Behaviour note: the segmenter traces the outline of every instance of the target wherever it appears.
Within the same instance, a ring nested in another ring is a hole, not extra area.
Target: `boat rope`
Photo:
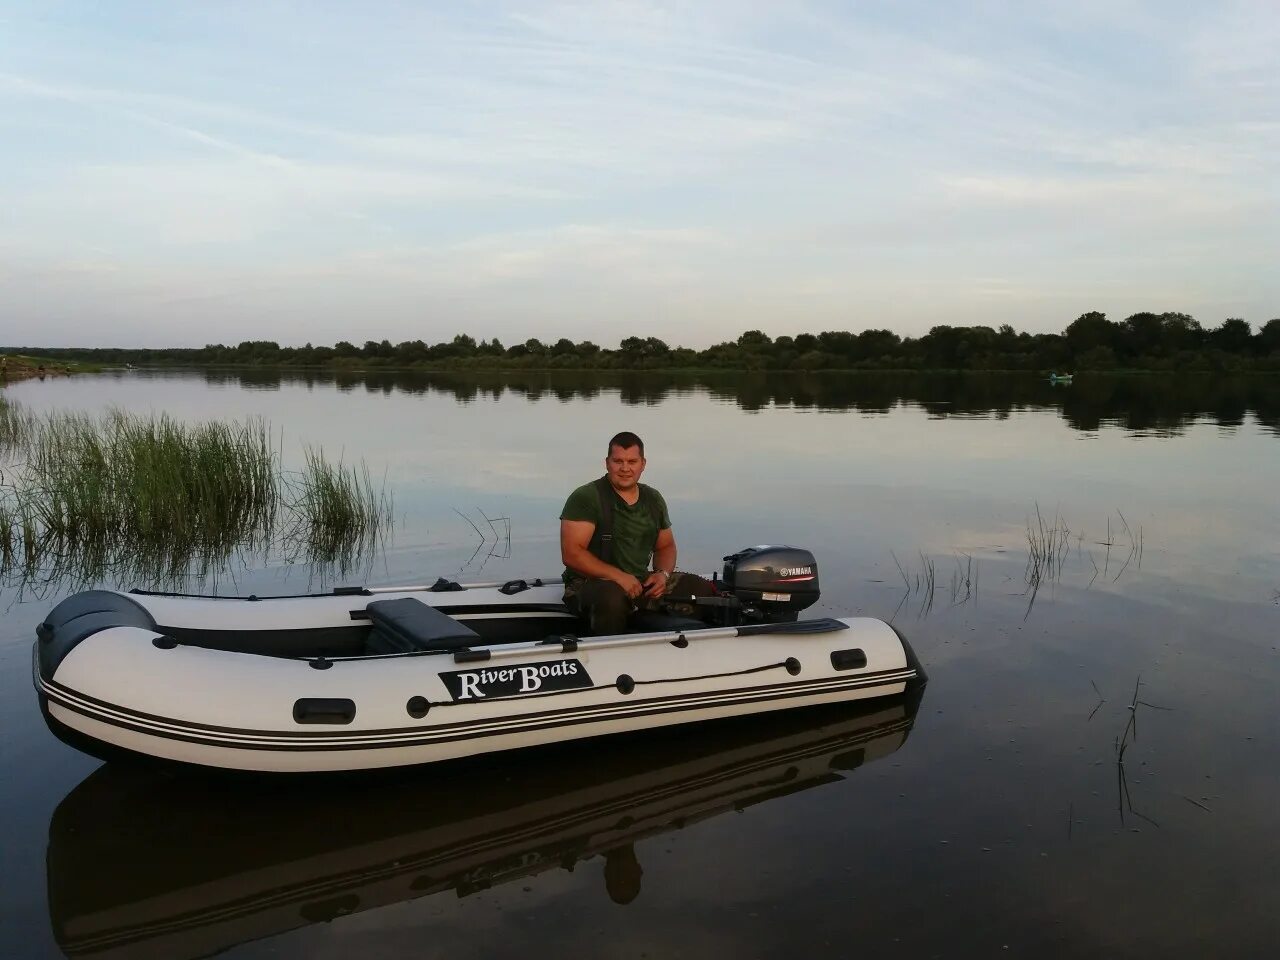
[[[670,679],[642,680],[635,680],[636,686],[662,683],[716,679],[724,677],[744,675],[780,668],[787,669],[790,660],[769,664],[742,670],[689,677],[682,677]]]

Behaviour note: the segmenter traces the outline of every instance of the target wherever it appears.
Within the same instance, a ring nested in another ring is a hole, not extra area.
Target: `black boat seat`
[[[365,648],[371,654],[402,653],[420,651],[445,651],[466,648],[480,641],[479,635],[463,624],[431,606],[413,598],[369,602],[365,610],[373,626]]]

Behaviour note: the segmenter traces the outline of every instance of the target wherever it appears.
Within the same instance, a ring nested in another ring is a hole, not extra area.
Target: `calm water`
[[[631,428],[647,440],[651,481],[671,505],[683,568],[709,574],[729,550],[766,541],[806,545],[819,557],[824,595],[816,613],[890,617],[909,636],[931,675],[922,702],[770,718],[534,751],[406,773],[306,784],[199,778],[107,768],[53,740],[40,721],[28,671],[33,628],[65,587],[0,590],[0,843],[0,953],[6,956],[231,957],[562,956],[1271,956],[1280,938],[1280,842],[1274,826],[1280,795],[1280,510],[1280,385],[1273,380],[1086,379],[1065,387],[1019,378],[434,378],[122,374],[17,384],[6,395],[32,409],[165,411],[182,418],[266,416],[287,462],[299,462],[304,443],[364,460],[394,493],[398,522],[390,549],[343,582],[427,582],[438,575],[489,580],[557,572],[556,515],[568,489],[599,474],[607,436]],[[262,593],[333,581],[333,574],[247,557],[222,574],[217,588]],[[1035,513],[1070,530],[1069,547],[1032,596],[1027,583],[1027,528]]]

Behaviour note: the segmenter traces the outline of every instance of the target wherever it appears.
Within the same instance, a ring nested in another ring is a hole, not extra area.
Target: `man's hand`
[[[616,584],[623,589],[629,599],[633,600],[639,597],[646,589],[636,577],[623,571],[618,571],[618,574],[612,579]]]
[[[644,591],[645,598],[660,598],[665,592],[669,578],[665,571],[661,570],[657,570],[650,574],[645,580],[643,585]]]

